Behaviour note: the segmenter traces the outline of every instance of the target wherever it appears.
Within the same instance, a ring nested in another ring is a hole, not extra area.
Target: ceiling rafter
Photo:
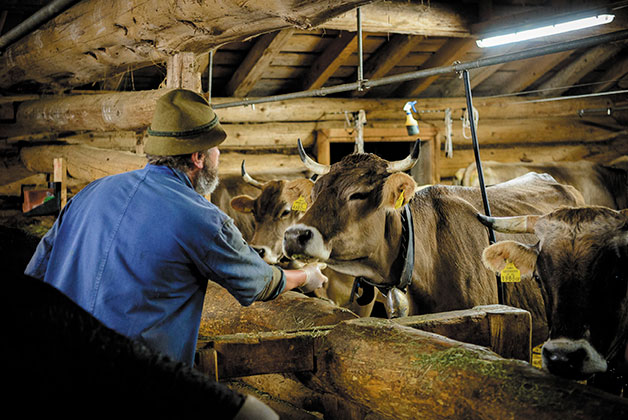
[[[294,29],[291,28],[262,35],[256,41],[227,84],[226,89],[226,94],[230,96],[243,97],[248,95],[255,85],[262,77],[267,68],[271,65],[274,58],[280,53],[282,48],[294,33]]]
[[[588,50],[581,55],[574,61],[566,66],[547,81],[543,82],[537,89],[541,91],[539,95],[546,96],[557,96],[565,92],[573,85],[585,77],[589,73],[621,51],[623,47],[622,43],[614,43],[612,44],[605,44],[599,45]]]
[[[605,72],[601,75],[600,80],[604,83],[601,83],[593,87],[592,92],[596,93],[604,91],[612,87],[617,81],[622,79],[624,76],[628,75],[628,57],[624,57],[616,62]]]
[[[401,60],[405,58],[421,39],[425,38],[422,36],[399,34],[394,34],[390,40],[377,50],[368,60],[364,65],[363,75],[365,79],[377,79],[382,77],[389,73]],[[368,92],[366,89],[361,91],[353,91],[350,96],[357,97],[366,95]]]
[[[301,83],[302,90],[317,89],[323,86],[327,81],[336,71],[357,49],[357,33],[342,31],[339,35],[320,55],[313,64],[303,79]]]
[[[539,80],[548,72],[564,61],[568,57],[574,52],[572,51],[566,51],[557,53],[523,60],[519,70],[514,73],[501,87],[501,93],[515,93],[522,92]]]
[[[459,60],[475,45],[475,40],[471,38],[460,38],[450,40],[425,62],[421,67],[426,68],[438,67],[452,64],[454,61]],[[437,80],[439,75],[419,79],[404,83],[398,88],[396,92],[405,97],[412,97],[417,96]]]

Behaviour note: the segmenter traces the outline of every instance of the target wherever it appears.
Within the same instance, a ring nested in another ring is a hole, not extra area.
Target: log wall
[[[20,180],[42,173],[52,174],[52,158],[65,157],[68,162],[69,183],[84,184],[105,175],[144,166],[143,143],[146,129],[150,123],[156,101],[167,89],[153,91],[88,93],[40,98],[14,98],[14,124],[0,124],[0,151],[6,155],[19,153],[21,163],[12,166],[0,180],[0,192],[13,191]],[[383,141],[395,139],[404,127],[403,99],[362,99],[307,98],[244,106],[230,107],[233,98],[211,98],[229,138],[222,145],[221,173],[238,174],[242,157],[247,159],[247,168],[251,174],[278,176],[305,173],[296,152],[296,140],[300,138],[310,153],[316,157],[318,143],[330,132],[345,132],[345,136],[354,136],[355,131],[349,116],[364,109],[366,117],[365,130],[376,131]],[[627,129],[608,115],[581,117],[581,110],[606,109],[613,106],[612,99],[606,98],[571,99],[549,102],[518,98],[474,98],[474,104],[479,114],[477,129],[482,159],[506,162],[543,162],[587,159],[604,163],[628,153]],[[464,98],[419,99],[415,116],[422,130],[435,136],[437,147],[434,158],[440,182],[449,183],[456,177],[456,172],[474,161],[468,129],[463,131],[462,119],[466,103]],[[451,138],[454,156],[447,158],[444,151],[447,138],[444,112],[448,108],[452,111]]]

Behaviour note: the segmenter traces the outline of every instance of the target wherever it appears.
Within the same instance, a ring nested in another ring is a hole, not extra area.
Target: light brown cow
[[[299,142],[299,153],[309,169],[321,174],[312,191],[313,203],[297,224],[287,229],[284,235],[284,253],[290,257],[303,260],[321,260],[335,270],[356,276],[364,276],[386,292],[387,297],[400,294],[398,284],[405,266],[412,262],[411,282],[407,287],[408,314],[432,313],[498,303],[497,281],[494,274],[481,264],[482,251],[489,243],[488,230],[477,221],[476,214],[483,207],[479,188],[441,185],[430,186],[415,192],[416,184],[404,171],[412,167],[418,159],[418,141],[411,155],[402,161],[390,162],[368,153],[349,155],[331,166],[318,164],[307,157]],[[573,187],[561,185],[547,175],[529,174],[507,183],[489,187],[487,191],[492,213],[499,216],[526,214],[542,214],[559,206],[582,204],[582,197]],[[533,319],[534,343],[540,343],[548,336],[543,301],[536,284],[527,281],[505,287],[505,303],[531,311]],[[403,246],[410,243],[402,233],[403,206],[407,206],[413,221],[414,251],[408,262]],[[535,240],[529,236],[520,238],[524,243]]]
[[[571,185],[581,192],[586,204],[603,206],[618,210],[628,207],[628,171],[622,167],[620,162],[604,165],[589,161],[524,163],[525,162],[505,163],[485,160],[482,164],[485,186],[506,181],[529,172],[548,173],[560,183]],[[471,163],[460,176],[462,186],[479,186],[475,163]]]
[[[236,196],[231,201],[231,206],[240,213],[253,216],[254,222],[253,236],[248,242],[268,264],[278,264],[291,268],[295,268],[295,262],[284,257],[282,250],[283,233],[290,226],[295,225],[311,204],[311,192],[314,182],[309,179],[302,178],[291,180],[274,180],[263,182],[256,180],[247,173],[243,161],[242,166],[242,178],[250,185],[261,191],[255,198],[247,194]],[[354,277],[337,272],[328,268],[323,271],[329,279],[325,287],[315,292],[318,297],[327,298],[339,306],[348,308],[360,316],[369,316],[377,299],[373,299],[360,305],[357,300],[350,302],[351,293]]]
[[[484,264],[493,271],[500,272],[508,261],[514,264],[523,277],[536,280],[543,291],[550,330],[549,339],[542,348],[542,362],[544,368],[555,374],[572,379],[583,380],[595,373],[599,384],[601,372],[619,375],[605,375],[616,381],[609,390],[617,392],[622,386],[628,391],[628,303],[628,210],[619,211],[597,206],[558,209],[544,215],[491,218],[479,216],[486,225],[502,232],[533,233],[539,240],[534,246],[513,241],[498,242],[486,248],[483,253]]]

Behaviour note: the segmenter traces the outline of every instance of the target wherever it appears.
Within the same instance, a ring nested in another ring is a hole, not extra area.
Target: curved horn
[[[328,173],[330,169],[330,165],[326,165],[316,162],[307,155],[303,147],[300,139],[298,139],[298,145],[297,143],[299,155],[302,161],[307,168],[316,174],[321,175]]]
[[[412,152],[404,159],[398,161],[388,162],[388,166],[387,171],[391,173],[396,172],[401,172],[406,171],[410,169],[418,162],[418,158],[420,153],[420,140],[418,137],[414,144]]]
[[[534,228],[539,216],[535,215],[504,217],[489,217],[481,214],[477,214],[478,219],[486,226],[503,233],[534,233]]]
[[[241,174],[245,182],[257,188],[262,189],[263,187],[263,183],[254,179],[246,172],[245,167],[245,160],[243,160],[241,164]]]

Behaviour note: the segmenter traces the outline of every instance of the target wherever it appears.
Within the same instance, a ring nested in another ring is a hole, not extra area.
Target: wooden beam
[[[336,71],[351,55],[357,48],[357,33],[342,31],[339,35],[319,56],[306,74],[301,83],[302,90],[317,89],[323,86],[325,83]]]
[[[595,93],[605,91],[611,88],[622,79],[622,77],[628,74],[628,57],[623,57],[611,65],[607,71],[599,77],[601,83],[593,86],[592,91]]]
[[[307,28],[318,25],[333,17],[353,9],[370,0],[326,1],[277,0],[270,3],[264,0],[249,0],[244,8],[240,1],[228,0],[220,2],[219,8],[214,2],[173,2],[169,0],[114,0],[104,1],[90,0],[80,2],[55,18],[48,24],[8,47],[0,58],[0,88],[7,88],[26,81],[64,89],[68,87],[79,86],[108,78],[116,74],[166,61],[168,56],[180,52],[205,53],[228,42],[241,41],[260,34],[292,27]]]
[[[391,39],[375,52],[364,65],[364,79],[378,79],[385,76],[391,70],[403,59],[407,56],[412,49],[423,37],[410,35],[398,34],[394,34]],[[356,97],[363,96],[368,93],[368,90],[352,91],[351,96]]]
[[[315,367],[313,358],[315,342],[334,329],[335,324],[301,328],[297,328],[293,331],[247,331],[201,338],[197,345],[200,363],[198,368],[212,377],[216,376],[220,379],[271,373],[284,373],[304,371],[312,371]],[[503,357],[531,362],[531,317],[528,311],[502,305],[487,305],[464,310],[398,318],[391,321],[400,325],[438,334],[456,340],[489,348]],[[258,322],[259,309],[255,311],[246,311],[240,314],[243,326]],[[333,304],[317,302],[311,299],[300,302],[303,311],[307,306],[318,312],[327,305],[331,305],[329,309],[333,309]],[[213,307],[218,306],[218,311],[224,311],[227,301],[213,297]],[[288,297],[292,304],[299,302],[296,294]],[[235,312],[238,308],[226,306]],[[272,316],[265,312],[266,317]],[[272,324],[272,320],[266,321]]]
[[[261,78],[276,56],[280,53],[282,48],[294,33],[294,29],[286,29],[266,34],[261,36],[256,40],[244,59],[229,81],[226,86],[226,92],[227,96],[247,96]]]
[[[537,89],[541,91],[540,95],[545,96],[559,96],[564,92],[568,90],[585,76],[600,65],[620,52],[623,47],[622,43],[615,43],[611,44],[605,44],[599,45],[588,50],[574,61],[555,74],[552,78],[541,84]]]
[[[196,59],[196,54],[188,52],[181,52],[168,57],[167,62],[166,88],[171,89],[182,88],[190,90],[201,93],[201,74],[199,64]]]
[[[500,87],[504,93],[517,93],[522,92],[571,55],[573,50],[522,60],[520,69],[504,82]]]
[[[385,2],[376,2],[361,6],[362,22],[362,29],[367,32],[408,34],[430,36],[457,37],[466,37],[470,35],[469,24],[469,19],[456,8],[443,2],[437,3],[430,3],[399,1],[389,1]],[[356,11],[350,11],[329,20],[319,25],[320,28],[356,31]]]
[[[475,46],[475,40],[470,38],[463,38],[459,39],[454,39],[450,40],[422,65],[423,68],[432,68],[447,65],[451,65],[454,61],[459,60],[471,49]],[[398,88],[396,92],[399,96],[406,97],[416,97],[438,79],[438,75],[418,79],[404,83]]]

